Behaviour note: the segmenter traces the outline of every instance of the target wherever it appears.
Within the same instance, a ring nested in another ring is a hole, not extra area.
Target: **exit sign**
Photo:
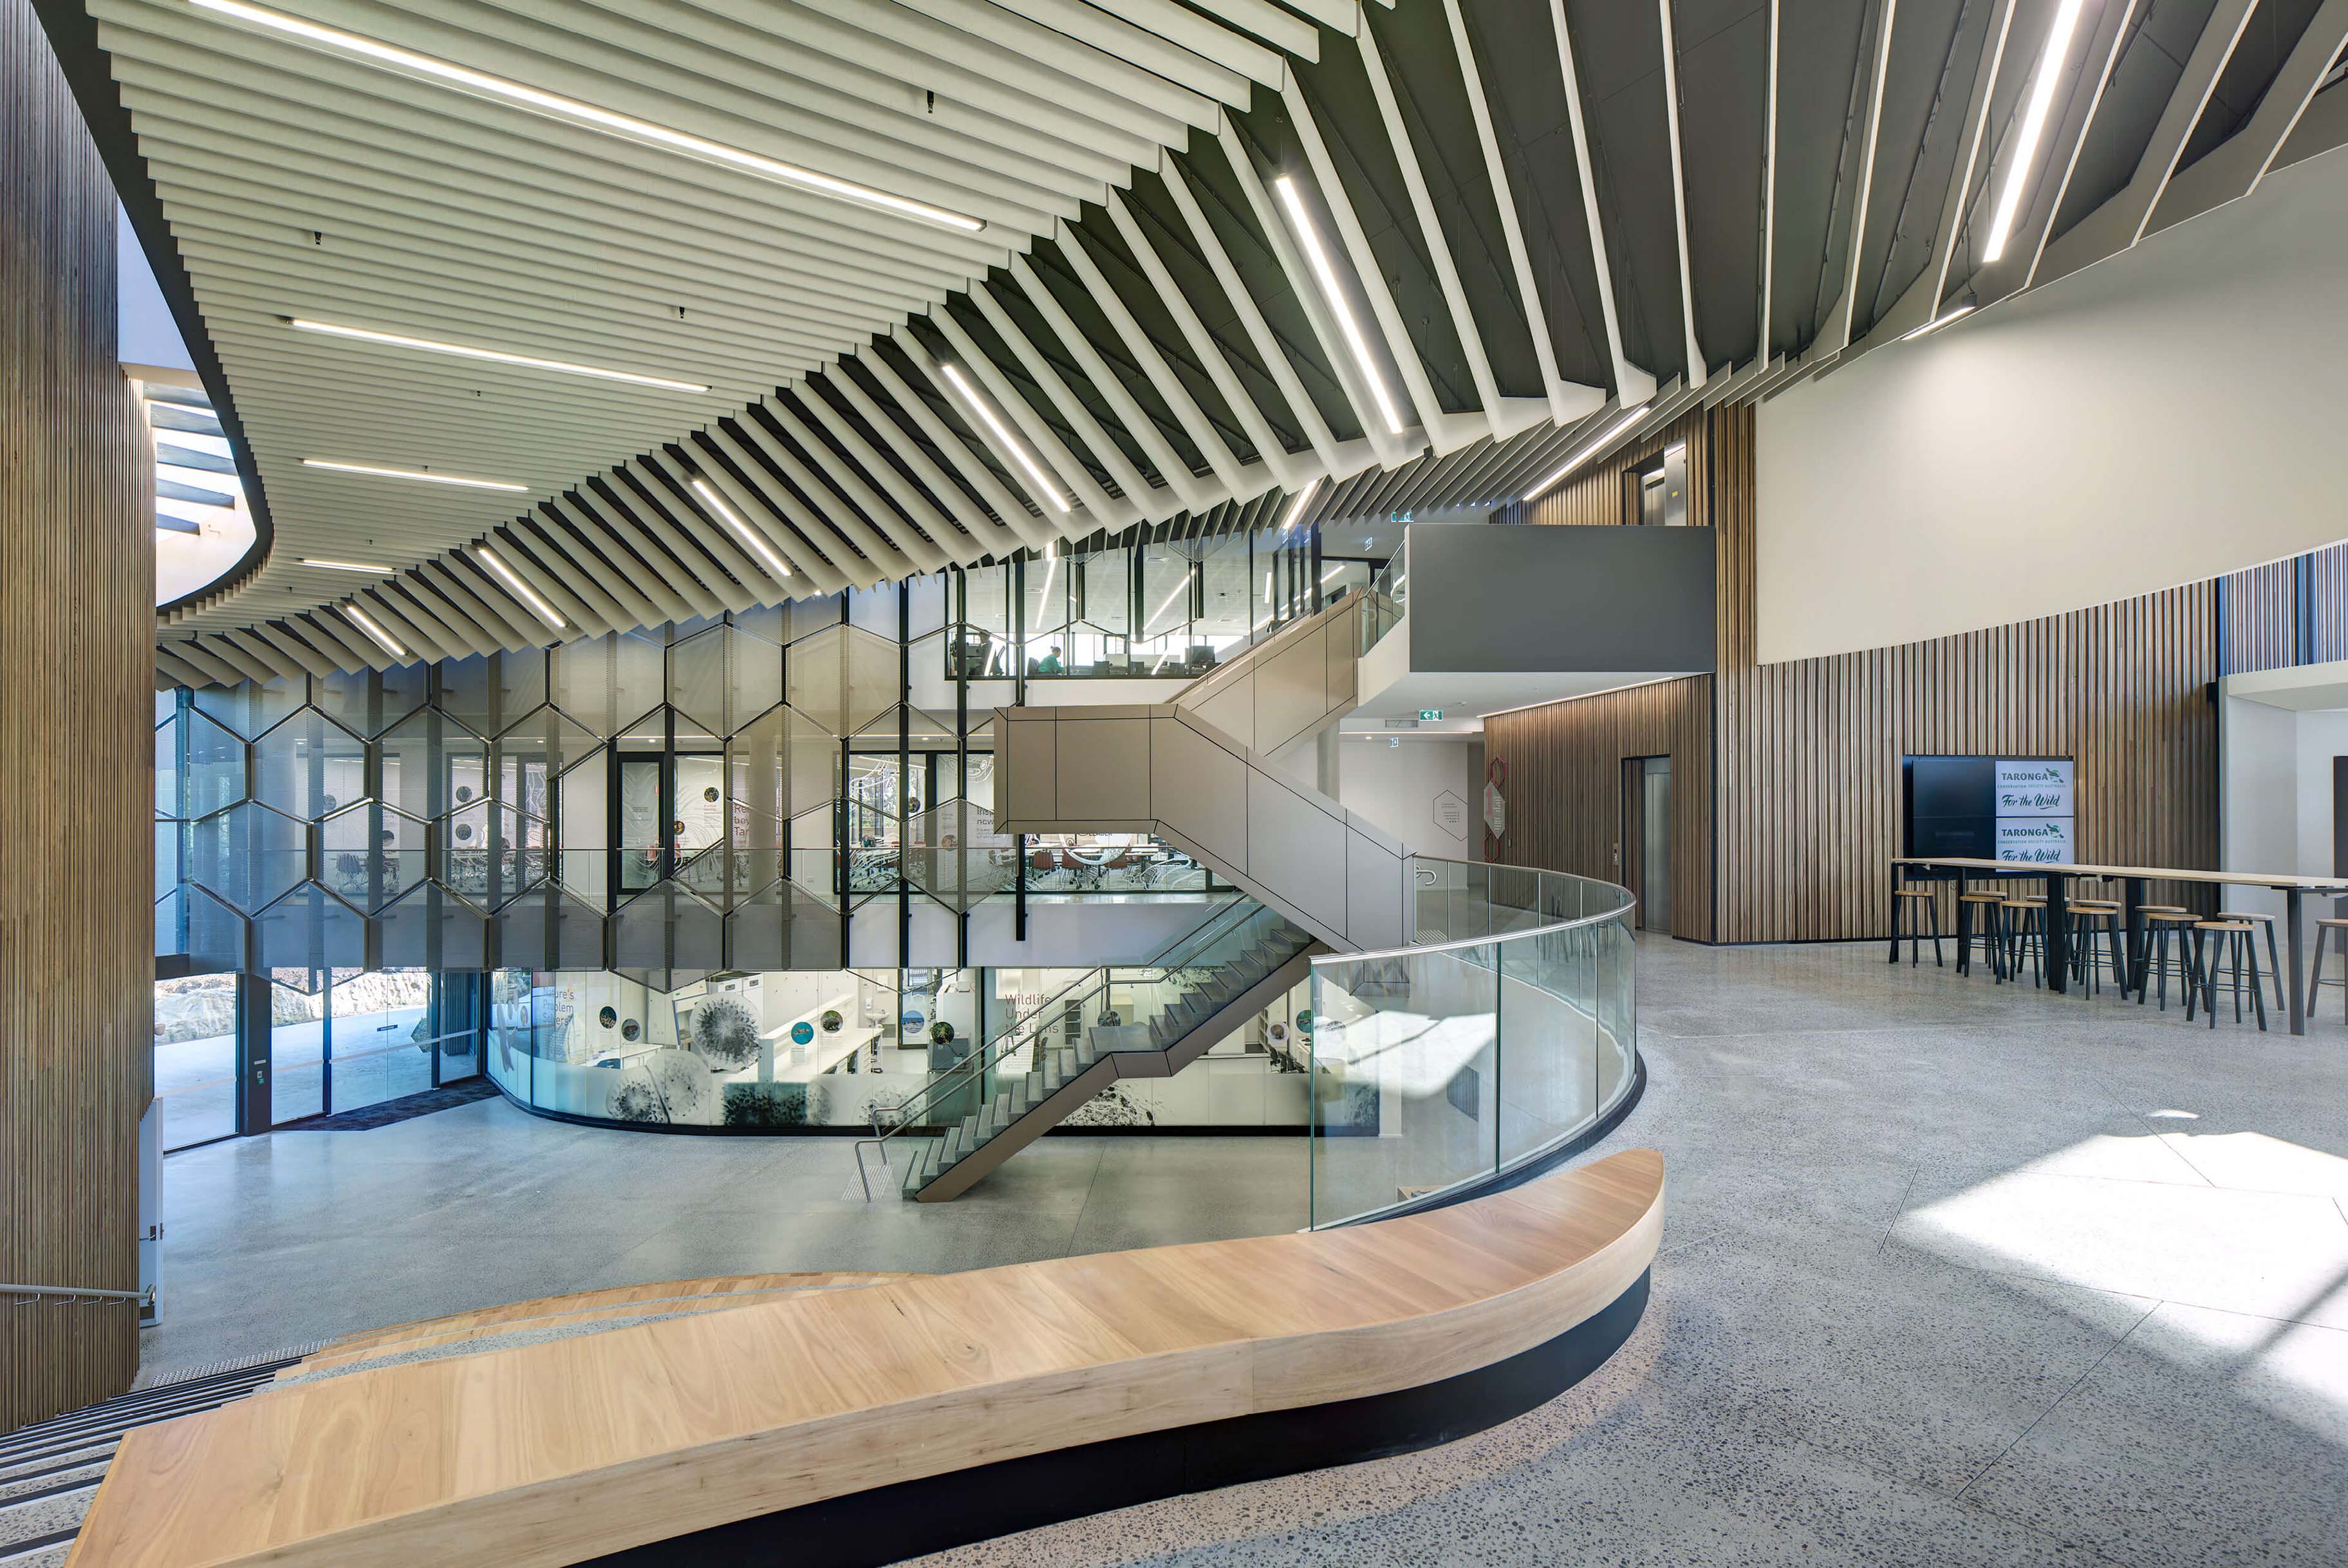
[[[1419,719],[1424,722],[1440,721],[1444,716],[1442,709],[1422,709],[1419,713]]]

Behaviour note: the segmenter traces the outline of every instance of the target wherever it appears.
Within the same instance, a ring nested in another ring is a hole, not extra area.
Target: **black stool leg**
[[[2187,1001],[2186,1019],[2190,1022],[2197,1016],[2197,1009],[2202,999],[2200,992],[2204,973],[2202,960],[2206,934],[2197,929],[2191,934],[2189,950],[2186,954],[2187,963],[2184,985]]]
[[[2329,934],[2328,928],[2319,926],[2311,965],[2305,1011],[2311,1016],[2314,1014],[2321,983],[2321,976],[2326,939]]]
[[[2265,938],[2269,952],[2269,967],[2274,985],[2278,1008],[2287,1005],[2283,990],[2283,972],[2279,959],[2273,921],[2265,923]]]
[[[2254,936],[2245,933],[2241,938],[2249,966],[2249,988],[2253,1002],[2259,1029],[2262,1032],[2268,1030],[2263,999],[2268,980],[2259,971],[2256,951],[2258,944]],[[2271,945],[2271,930],[2270,926],[2269,939]],[[2279,975],[2275,983],[2280,984]]]
[[[1938,923],[1938,895],[1925,904],[1930,915],[1930,924],[1935,953],[1936,966],[1946,967],[1941,943],[1941,934]]]

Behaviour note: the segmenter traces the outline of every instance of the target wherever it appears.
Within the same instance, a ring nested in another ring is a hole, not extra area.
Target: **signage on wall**
[[[1468,803],[1452,790],[1443,790],[1431,802],[1434,823],[1454,839],[1465,838],[1464,827]]]
[[[2073,813],[2073,763],[2067,759],[1999,759],[1995,764],[1995,808],[1998,817],[2071,817]]]
[[[1439,721],[1444,717],[1444,710],[1437,708],[1423,709],[1419,711],[1419,719],[1423,722],[1429,722]]]
[[[2074,763],[2068,758],[2001,759],[1995,760],[1993,806],[1996,823],[1996,860],[2042,863],[2073,862]]]

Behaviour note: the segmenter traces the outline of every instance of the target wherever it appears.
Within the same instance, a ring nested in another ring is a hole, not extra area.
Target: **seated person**
[[[1059,645],[1056,645],[1050,647],[1045,656],[1036,665],[1035,673],[1039,676],[1058,676],[1066,673]]]

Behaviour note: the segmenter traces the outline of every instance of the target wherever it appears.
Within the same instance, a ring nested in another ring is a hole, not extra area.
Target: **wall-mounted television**
[[[2070,758],[2007,758],[1964,756],[1910,756],[1903,759],[1903,852],[1909,856],[1986,859],[2044,863],[2074,862],[2075,765]]]

